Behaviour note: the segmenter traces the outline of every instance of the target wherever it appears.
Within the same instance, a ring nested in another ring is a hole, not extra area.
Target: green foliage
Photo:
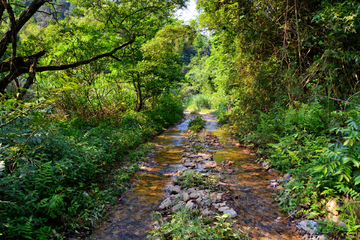
[[[9,123],[0,128],[0,154],[5,166],[0,172],[0,233],[8,239],[28,238],[37,239],[46,239],[63,236],[81,228],[89,229],[104,216],[108,205],[115,202],[120,194],[126,190],[126,183],[132,174],[139,169],[135,162],[145,156],[147,147],[137,150],[138,146],[149,140],[164,128],[178,121],[182,116],[182,107],[175,97],[169,95],[159,100],[157,104],[143,113],[128,111],[110,121],[106,119],[96,122],[89,122],[85,119],[78,117],[67,120],[52,119],[52,114],[57,114],[53,108],[41,105],[29,110],[24,106],[25,113],[11,122],[8,113],[13,104],[1,105],[3,123]],[[118,169],[114,166],[123,166]],[[152,119],[153,115],[158,118]]]
[[[203,118],[199,115],[196,116],[196,117],[189,122],[188,129],[194,132],[200,132],[205,126],[206,121],[202,119]]]
[[[199,211],[190,209],[183,208],[171,216],[171,220],[167,222],[164,221],[160,213],[155,212],[154,217],[158,221],[161,226],[156,228],[149,233],[151,234],[147,237],[154,237],[157,239],[173,239],[175,240],[186,239],[250,239],[239,229],[233,229],[233,223],[227,219],[228,215],[217,216],[213,219],[207,218],[202,216]]]
[[[217,184],[218,180],[219,182],[219,178],[218,176],[214,176],[204,175],[200,173],[197,171],[190,170],[188,171],[179,172],[178,176],[180,177],[175,181],[183,188],[196,188],[201,190],[202,189],[208,189],[217,190],[220,188]]]

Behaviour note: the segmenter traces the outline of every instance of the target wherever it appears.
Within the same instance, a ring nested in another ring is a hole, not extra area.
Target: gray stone
[[[175,195],[171,195],[170,198],[171,200],[180,199],[181,198],[181,194],[173,194]]]
[[[288,173],[284,175],[283,178],[283,182],[286,183],[290,181],[292,174],[290,173]]]
[[[207,209],[204,210],[200,213],[204,216],[215,214],[213,212]]]
[[[182,192],[183,200],[185,202],[187,202],[190,198],[188,193],[186,192]]]
[[[173,194],[176,194],[180,193],[181,189],[182,188],[178,185],[174,186],[173,186],[170,191],[172,195]]]
[[[228,209],[230,210],[226,210],[222,213],[227,214],[229,214],[229,217],[232,218],[236,217],[237,215],[236,211],[232,210],[234,209]]]
[[[179,210],[184,206],[184,202],[180,201],[182,202],[180,202],[176,205],[173,207],[172,206],[172,211],[175,212]]]
[[[192,199],[200,198],[199,197],[199,196],[196,192],[192,192],[189,197]]]
[[[191,201],[190,201],[186,203],[185,208],[191,209],[196,205]]]
[[[185,167],[190,168],[195,168],[196,166],[196,164],[191,162],[185,162],[184,165]]]
[[[229,207],[222,207],[218,208],[218,211],[223,212],[228,211],[226,210],[230,210]]]
[[[160,205],[159,208],[160,209],[162,210],[167,208],[171,205],[172,201],[171,202],[170,198],[165,199]]]
[[[190,188],[185,191],[189,194],[196,192],[198,191],[194,188]]]
[[[203,161],[202,164],[203,167],[207,167],[214,168],[218,165],[217,164],[215,161]]]
[[[316,230],[318,226],[317,222],[316,222],[312,220],[303,220],[305,221],[301,221],[298,225],[298,227],[306,232],[311,235],[314,235]]]

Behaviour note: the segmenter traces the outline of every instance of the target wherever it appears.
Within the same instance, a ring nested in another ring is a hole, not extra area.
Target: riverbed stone
[[[200,197],[199,196],[197,192],[193,192],[188,196],[192,199],[196,199]]]
[[[170,198],[165,199],[160,205],[159,208],[161,210],[168,208],[171,204],[172,202],[170,199]]]
[[[173,207],[172,206],[172,211],[175,212],[181,209],[185,204],[183,201],[180,201],[180,202]]]
[[[190,201],[186,203],[185,208],[191,209],[194,208],[195,204],[191,201]]]
[[[189,194],[196,192],[198,191],[194,188],[189,188],[185,191]]]
[[[180,193],[181,189],[182,188],[178,185],[171,187],[170,191],[171,193],[172,194],[176,194]]]
[[[196,166],[196,164],[192,162],[188,162],[188,161],[184,163],[184,166],[188,168],[195,168]]]
[[[214,161],[203,161],[202,163],[203,167],[208,167],[213,168],[217,167],[217,163]]]
[[[305,221],[301,221],[298,225],[298,227],[302,230],[303,230],[310,235],[314,235],[316,230],[317,230],[318,225],[317,222],[316,222],[312,220],[303,220]]]
[[[190,197],[188,193],[186,192],[182,192],[183,200],[185,202],[189,201]]]
[[[218,208],[218,211],[223,212],[228,211],[226,210],[230,210],[229,207],[222,207]]]
[[[179,199],[183,196],[180,194],[174,194],[170,196],[171,201],[172,200]]]
[[[237,215],[236,210],[235,212],[232,208],[228,210],[226,210],[222,213],[225,214],[229,214],[229,217],[232,218],[236,217]]]
[[[213,212],[206,208],[206,209],[201,212],[202,215],[205,216],[211,215],[215,213]]]

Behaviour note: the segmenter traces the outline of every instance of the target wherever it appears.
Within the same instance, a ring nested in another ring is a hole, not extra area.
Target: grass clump
[[[234,221],[230,221],[227,214],[221,215],[223,216],[218,215],[213,218],[202,216],[199,210],[183,208],[181,209],[171,216],[171,220],[166,222],[160,213],[156,212],[154,214],[154,219],[158,221],[160,225],[150,232],[148,238],[155,239],[172,239],[176,240],[189,239],[236,239],[245,240],[249,239],[247,235],[239,229],[233,227]]]
[[[218,186],[217,182],[219,182],[220,178],[219,176],[209,175],[204,175],[196,171],[192,170],[187,170],[189,171],[182,171],[178,172],[179,179],[178,177],[175,181],[183,188],[196,188],[200,190],[208,189],[213,190],[219,190],[219,186]]]
[[[189,122],[188,129],[194,132],[200,132],[205,126],[206,121],[202,119],[203,118],[199,115],[194,118],[194,119]]]

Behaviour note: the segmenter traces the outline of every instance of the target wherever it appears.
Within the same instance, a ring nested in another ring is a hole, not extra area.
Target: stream
[[[153,229],[156,222],[152,220],[151,214],[168,195],[175,174],[178,170],[187,169],[180,162],[185,146],[188,142],[187,133],[190,120],[189,113],[186,112],[186,120],[166,131],[155,139],[156,149],[150,153],[148,159],[152,159],[154,163],[144,167],[130,179],[131,187],[127,192],[123,194],[119,203],[108,215],[108,220],[95,230],[89,239],[145,239],[149,231]],[[261,166],[255,162],[255,157],[246,153],[232,142],[231,135],[218,128],[216,118],[209,114],[201,114],[206,121],[206,132],[217,136],[224,148],[216,151],[213,155],[213,159],[219,164],[225,160],[233,161],[232,170],[222,176],[230,186],[238,215],[236,219],[239,226],[246,227],[251,239],[291,239],[296,240],[301,238],[289,224],[286,215],[280,212],[274,199],[277,189],[270,186],[270,181],[275,180],[276,176],[269,175]]]

